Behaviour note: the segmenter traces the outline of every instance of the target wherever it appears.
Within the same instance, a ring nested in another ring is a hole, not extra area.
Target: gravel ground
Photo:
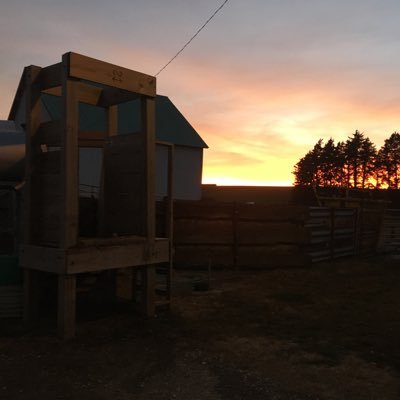
[[[213,272],[210,291],[179,290],[170,312],[160,312],[154,319],[144,320],[126,307],[108,307],[81,315],[75,340],[63,342],[56,337],[53,322],[45,318],[34,330],[26,331],[18,321],[2,321],[0,328],[0,400],[54,399],[123,400],[127,399],[148,400],[174,399],[185,400],[230,400],[249,399],[254,400],[377,399],[400,399],[400,290],[400,268],[393,262],[381,259],[371,259],[318,265],[309,268],[262,271]],[[180,283],[199,279],[198,273],[177,272],[177,289]]]

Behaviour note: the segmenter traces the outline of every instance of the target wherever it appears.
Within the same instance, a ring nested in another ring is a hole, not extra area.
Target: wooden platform
[[[165,238],[156,238],[154,244],[150,246],[144,237],[125,237],[116,239],[94,239],[80,240],[77,247],[71,248],[65,250],[57,248],[28,245],[23,246],[20,253],[20,263],[23,268],[31,269],[58,274],[75,274],[80,273],[140,266],[148,264],[155,264],[169,261],[169,240]]]
[[[44,68],[31,66],[25,68],[22,82],[26,103],[26,200],[24,241],[20,251],[21,263],[25,272],[25,319],[34,319],[40,273],[46,272],[58,275],[58,323],[60,336],[71,337],[75,332],[76,274],[88,272],[140,268],[143,288],[142,309],[148,316],[154,314],[155,290],[155,265],[161,263],[171,264],[171,234],[163,238],[155,238],[155,110],[156,78],[148,75],[75,53],[65,53],[61,62]],[[99,172],[97,224],[92,238],[80,238],[81,215],[79,194],[80,161],[80,148],[96,148],[102,152],[102,166]],[[127,134],[120,132],[118,125],[118,105],[133,100],[140,102],[140,131]],[[80,103],[105,109],[107,132],[81,131],[80,112]],[[56,121],[43,120],[44,111],[41,99],[42,93],[61,97],[61,119]],[[168,184],[169,191],[167,232],[172,232],[172,182]],[[172,169],[167,172],[171,180]]]

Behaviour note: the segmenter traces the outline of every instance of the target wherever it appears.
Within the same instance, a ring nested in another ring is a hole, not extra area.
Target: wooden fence
[[[300,206],[268,206],[238,203],[176,202],[174,210],[174,239],[175,253],[174,262],[176,266],[204,266],[208,265],[238,268],[253,267],[265,267],[285,265],[302,265],[306,260],[302,249],[307,240],[307,234],[303,223],[307,208]]]
[[[382,216],[381,210],[355,208],[351,209],[339,209],[324,207],[293,206],[285,205],[281,206],[235,203],[197,202],[176,202],[174,209],[174,244],[175,250],[174,263],[176,267],[198,267],[213,266],[235,268],[263,268],[287,266],[300,266],[315,262],[366,253],[374,250],[378,241],[380,223]]]

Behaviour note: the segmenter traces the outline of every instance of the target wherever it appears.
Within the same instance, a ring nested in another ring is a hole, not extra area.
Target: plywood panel
[[[146,182],[144,148],[144,139],[142,135],[138,134],[120,135],[111,137],[105,148],[104,171],[104,213],[106,230],[108,234],[127,235],[145,235],[146,231]]]

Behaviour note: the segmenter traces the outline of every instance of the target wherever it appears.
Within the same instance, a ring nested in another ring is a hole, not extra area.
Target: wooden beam
[[[122,103],[134,100],[139,98],[139,94],[121,89],[109,87],[102,88],[86,82],[76,81],[77,87],[79,92],[78,96],[80,102],[106,108]],[[50,88],[43,91],[45,93],[57,96],[61,96],[61,86]]]
[[[169,259],[169,247],[168,240],[157,240],[150,250],[145,242],[120,245],[99,247],[97,246],[91,246],[83,248],[72,248],[67,251],[66,258],[66,272],[69,274],[98,271],[110,269],[115,269],[167,262]]]
[[[110,107],[122,103],[134,100],[139,98],[139,95],[137,93],[120,89],[107,87],[103,89],[101,96],[98,102],[98,105],[104,107]]]
[[[67,57],[69,60],[69,76],[75,78],[82,79],[103,84],[121,89],[148,96],[155,97],[156,93],[156,78],[152,76],[134,71],[112,64],[75,53],[70,52],[65,54],[62,58]]]
[[[90,104],[95,106],[99,105],[99,99],[101,98],[102,92],[102,88],[86,83],[82,82],[76,82],[77,93],[78,101],[84,103]]]
[[[146,174],[146,188],[147,228],[146,232],[149,243],[154,242],[155,232],[155,153],[155,99],[142,97],[141,102],[141,122],[142,134],[145,138]]]
[[[106,138],[106,133],[101,131],[79,131],[78,135],[78,139],[84,141],[99,141],[104,142],[104,141]]]
[[[62,216],[61,248],[69,248],[77,245],[79,230],[79,171],[78,167],[79,163],[78,134],[79,127],[78,114],[79,116],[78,97],[76,83],[68,78],[69,64],[69,56],[63,55],[63,80],[62,84],[63,96],[63,110],[64,122],[62,140],[62,157],[61,180],[64,184],[63,191],[64,208]]]
[[[58,63],[42,68],[39,77],[40,90],[43,91],[53,88],[58,87],[62,85],[62,63]]]
[[[59,336],[64,339],[68,339],[75,336],[76,302],[76,275],[59,275],[58,280],[58,328]]]
[[[25,190],[25,212],[24,216],[25,220],[23,236],[24,236],[23,242],[27,244],[32,242],[32,226],[34,226],[34,211],[31,206],[31,199],[33,194],[34,188],[32,184],[32,176],[35,169],[35,160],[41,151],[38,141],[38,132],[41,122],[41,115],[40,88],[38,84],[38,79],[41,69],[40,67],[30,66],[25,69],[24,74],[25,78],[26,100],[26,133],[25,156],[25,179],[26,183]]]

